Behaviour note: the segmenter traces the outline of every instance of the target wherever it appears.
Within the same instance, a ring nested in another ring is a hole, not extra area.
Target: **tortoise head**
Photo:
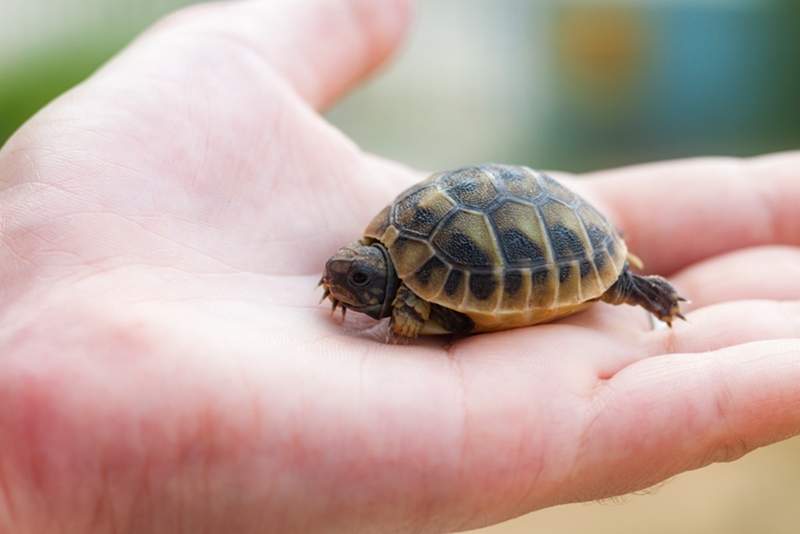
[[[332,301],[334,311],[339,304],[344,308],[366,314],[377,319],[391,315],[391,305],[396,293],[399,281],[390,258],[385,248],[379,243],[367,245],[360,242],[355,242],[340,249],[327,261],[324,273],[320,282],[325,291],[323,299],[328,298]]]

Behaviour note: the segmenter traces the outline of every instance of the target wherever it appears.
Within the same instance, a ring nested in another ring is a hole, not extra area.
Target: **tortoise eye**
[[[366,285],[369,281],[369,276],[362,271],[354,271],[350,276],[350,280],[353,285],[361,287]]]

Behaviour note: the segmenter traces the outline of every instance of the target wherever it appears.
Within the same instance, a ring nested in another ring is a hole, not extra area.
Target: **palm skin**
[[[82,86],[52,104],[24,127],[0,152],[2,323],[0,329],[0,530],[19,532],[84,532],[443,531],[479,526],[559,503],[600,498],[647,487],[676,473],[740,455],[800,431],[800,261],[799,156],[791,153],[747,162],[700,160],[615,171],[571,183],[621,225],[631,246],[654,272],[668,275],[693,302],[688,324],[651,332],[642,310],[602,305],[558,323],[460,339],[429,339],[407,346],[385,346],[371,320],[349,316],[343,324],[318,303],[317,281],[324,262],[338,247],[357,238],[370,217],[420,174],[363,153],[315,113],[376,65],[398,42],[408,17],[405,2],[319,1],[303,3],[251,2],[194,8],[159,24]]]

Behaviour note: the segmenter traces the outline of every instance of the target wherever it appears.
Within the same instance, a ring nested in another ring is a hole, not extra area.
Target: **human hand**
[[[16,533],[83,532],[443,531],[484,525],[546,506],[626,493],[711,462],[729,460],[800,431],[800,199],[800,154],[786,154],[748,161],[698,160],[613,171],[570,183],[623,228],[628,243],[653,272],[669,275],[696,310],[672,330],[650,331],[643,310],[602,305],[558,323],[466,338],[450,344],[434,337],[406,347],[376,343],[370,322],[352,317],[343,326],[319,305],[315,286],[325,259],[341,245],[358,237],[370,217],[419,174],[363,153],[316,114],[376,66],[400,41],[409,8],[401,1],[317,0],[306,2],[248,2],[193,7],[160,23],[89,80],[38,114],[0,152],[2,330],[0,334],[0,527]]]

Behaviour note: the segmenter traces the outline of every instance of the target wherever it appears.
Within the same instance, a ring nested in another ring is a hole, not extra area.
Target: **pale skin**
[[[344,324],[330,316],[315,290],[323,264],[338,247],[357,238],[372,215],[421,174],[362,152],[318,114],[384,60],[400,42],[410,15],[405,1],[311,0],[304,2],[247,2],[197,7],[160,22],[92,78],[39,113],[0,151],[0,357],[0,531],[22,534],[60,532],[107,533],[376,531],[427,532],[482,526],[544,507],[623,494],[713,462],[734,460],[755,448],[797,434],[800,423],[800,153],[788,153],[749,160],[705,159],[640,166],[569,181],[619,225],[649,271],[668,276],[692,302],[686,317],[671,330],[651,331],[642,309],[603,305],[554,324],[470,337],[449,344],[437,337],[398,347],[382,344],[370,319],[349,316]]]

